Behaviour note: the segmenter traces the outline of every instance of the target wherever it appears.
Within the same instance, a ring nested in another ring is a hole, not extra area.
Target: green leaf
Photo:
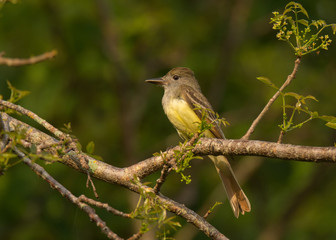
[[[261,76],[262,77],[257,77],[258,80],[271,87],[278,90],[278,87],[274,84],[273,84],[269,78]]]
[[[298,94],[294,92],[288,92],[283,95],[287,96],[291,96],[297,99],[297,100],[301,100],[299,99],[303,98],[303,96]]]
[[[87,144],[86,149],[87,153],[92,154],[93,154],[95,146],[94,142],[92,141],[91,141]]]
[[[180,223],[176,221],[171,221],[172,218],[175,218],[173,217],[171,217],[167,223],[172,229],[176,231],[178,229],[176,228],[181,228],[182,227]]]
[[[314,97],[315,96],[309,95],[303,98],[306,99],[311,99],[317,102],[319,101]]]
[[[319,27],[319,26],[316,20],[312,20],[311,24],[316,27],[317,30]]]
[[[319,115],[317,111],[313,111],[315,112],[310,112],[312,118],[319,118]]]
[[[325,124],[326,126],[331,128],[336,129],[336,122],[329,122]]]
[[[292,1],[288,3],[285,7],[285,9],[292,7],[290,6],[295,6],[296,4],[296,2]]]
[[[307,28],[309,24],[307,20],[303,19],[300,19],[296,21],[301,24],[306,26]]]
[[[289,12],[293,11],[292,10],[292,8],[286,8],[282,14],[284,16]]]
[[[300,12],[303,13],[308,19],[309,17],[309,16],[306,10],[301,4],[297,3],[298,6],[299,4]]]
[[[17,157],[17,155],[13,153],[3,153],[2,152],[1,157],[6,159],[15,158]]]
[[[167,210],[163,209],[160,214],[158,220],[159,223],[163,222],[166,218],[166,211]]]
[[[306,16],[308,19],[309,17],[309,16],[306,10],[300,3],[295,2],[291,1],[293,2],[288,3],[285,8],[286,10],[289,9],[291,10],[299,13],[300,12]],[[299,11],[298,11],[295,9],[299,9]],[[295,10],[292,9],[294,8]]]
[[[319,118],[327,122],[336,123],[336,117],[332,116],[324,115],[320,116],[319,117]]]
[[[141,233],[145,233],[150,230],[147,223],[146,222],[142,222],[142,224],[140,230]]]
[[[71,122],[67,123],[65,123],[63,128],[62,126],[61,129],[61,130],[66,133],[69,134],[72,132],[71,127]]]
[[[54,156],[50,154],[43,154],[42,158],[43,156],[43,160],[44,159],[47,161],[51,161],[48,163],[52,162],[55,162],[60,161],[60,158],[56,156]]]
[[[325,24],[327,23],[323,20],[317,20],[317,24],[323,26],[327,25]]]
[[[32,144],[30,148],[30,152],[33,154],[36,154],[37,150],[37,148],[35,144]]]
[[[333,34],[336,34],[336,24],[331,24],[331,29],[332,27]]]
[[[11,92],[10,99],[7,101],[14,103],[18,101],[29,94],[30,93],[29,91],[19,90],[12,85],[8,80],[7,82],[8,88],[9,88]]]

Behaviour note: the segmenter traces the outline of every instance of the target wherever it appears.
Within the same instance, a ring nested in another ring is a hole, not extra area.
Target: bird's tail
[[[226,192],[229,201],[233,211],[236,218],[238,218],[240,213],[244,215],[245,212],[251,212],[251,207],[250,203],[248,199],[244,193],[236,179],[230,164],[225,156],[209,156],[214,163],[217,170],[220,176]]]

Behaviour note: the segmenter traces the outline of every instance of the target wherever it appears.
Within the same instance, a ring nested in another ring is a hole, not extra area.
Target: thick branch
[[[205,139],[201,139],[202,144],[196,146],[193,152],[197,155],[244,155],[259,156],[290,160],[313,162],[336,162],[336,147],[320,147],[304,146],[288,144],[283,144],[271,142],[252,140],[244,141],[246,140],[239,140]]]
[[[315,162],[336,162],[336,147],[318,147],[304,146],[252,140],[240,140],[212,139],[202,138],[199,145],[198,143],[193,150],[196,155],[250,155],[300,161]],[[122,183],[132,180],[135,176],[142,178],[161,169],[165,162],[160,156],[152,157],[125,168],[118,168],[85,155],[85,157],[88,161],[89,170],[94,177],[110,182],[123,185]],[[58,144],[57,140],[42,132],[16,119],[11,117],[5,113],[1,113],[3,120],[8,122],[11,131],[16,131],[25,130],[26,134],[26,141],[37,146],[42,145],[49,145]],[[79,171],[86,171],[85,167],[80,162],[77,152],[71,151],[68,154],[63,156],[63,163]],[[175,150],[179,149],[179,147],[175,147],[163,153],[166,160],[173,158]]]

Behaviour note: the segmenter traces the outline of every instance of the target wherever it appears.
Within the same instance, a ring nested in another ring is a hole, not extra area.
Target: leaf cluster
[[[274,29],[278,31],[276,37],[280,40],[285,41],[292,47],[295,52],[295,55],[302,56],[314,52],[318,52],[319,49],[327,50],[332,41],[327,34],[322,35],[322,31],[327,28],[331,28],[334,35],[336,32],[336,24],[328,24],[323,20],[310,20],[307,12],[305,8],[299,3],[291,2],[286,5],[284,12],[280,14],[279,12],[275,11],[271,20]]]
[[[194,155],[192,151],[193,149],[199,141],[200,138],[204,136],[204,133],[212,128],[214,124],[218,124],[219,126],[223,125],[225,126],[229,124],[224,118],[220,118],[219,114],[210,109],[198,106],[193,110],[197,111],[201,111],[202,115],[201,116],[201,120],[198,124],[198,132],[191,135],[189,139],[192,139],[179,144],[181,150],[175,150],[174,155],[175,160],[176,158],[176,166],[175,171],[181,175],[181,181],[185,181],[188,185],[191,181],[191,176],[183,173],[187,168],[190,168],[190,161],[194,159],[203,159],[200,157]],[[190,145],[190,140],[192,142]]]
[[[11,132],[8,133],[2,130],[1,132],[1,136],[4,136],[5,133],[8,137],[8,139],[11,139],[6,146],[5,145],[1,151],[0,158],[0,176],[4,174],[10,167],[12,167],[21,162],[20,158],[19,160],[16,154],[12,152],[11,147],[17,145],[17,143],[24,139],[25,134],[23,131]]]
[[[282,106],[282,122],[279,126],[284,133],[288,132],[297,128],[301,128],[305,124],[314,119],[320,119],[326,122],[325,126],[336,129],[336,117],[333,116],[321,115],[316,111],[309,110],[308,101],[312,100],[318,102],[318,101],[314,96],[310,95],[304,96],[294,92],[281,92]],[[256,78],[273,89],[280,90],[269,78],[263,77]],[[297,117],[301,113],[305,114],[306,118],[300,121],[296,121]],[[289,104],[286,102],[290,102],[291,98],[295,100],[295,104]]]
[[[141,229],[141,233],[145,233],[155,226],[160,230],[157,233],[158,236],[165,236],[165,239],[168,239],[167,236],[170,233],[169,228],[173,229],[175,232],[177,227],[181,227],[180,223],[176,221],[173,221],[175,217],[167,217],[167,209],[164,203],[163,203],[157,198],[155,193],[143,187],[143,185],[137,177],[136,177],[131,181],[139,187],[140,196],[135,210],[131,213],[131,217],[136,219],[140,219],[142,222]]]

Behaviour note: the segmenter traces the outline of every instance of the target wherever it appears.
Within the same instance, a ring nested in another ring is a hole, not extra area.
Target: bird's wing
[[[199,118],[200,119],[202,119],[202,114],[206,113],[206,120],[207,122],[212,124],[213,127],[209,130],[214,136],[216,138],[220,138],[225,139],[225,137],[219,125],[211,105],[210,104],[206,98],[201,92],[197,91],[195,91],[192,87],[185,85],[183,85],[184,90],[182,91],[181,92],[181,98],[184,99]]]

